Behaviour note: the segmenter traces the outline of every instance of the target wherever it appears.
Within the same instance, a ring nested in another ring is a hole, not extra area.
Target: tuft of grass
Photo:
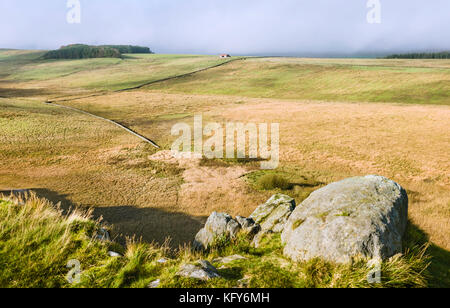
[[[278,189],[285,190],[289,190],[293,188],[293,184],[290,183],[287,179],[282,176],[275,174],[268,174],[263,176],[257,181],[257,185],[260,189],[265,190],[273,190]]]
[[[295,199],[298,205],[299,204],[309,197],[312,192],[320,188],[324,183],[320,182],[315,179],[315,175],[310,174],[299,168],[293,168],[290,166],[286,165],[277,170],[260,170],[252,172],[246,175],[246,178],[249,184],[257,191],[264,193],[270,192],[271,193],[279,192],[287,194]]]
[[[54,206],[47,201],[39,199],[32,195],[25,200],[11,198],[7,201],[0,202],[0,269],[0,287],[64,287],[68,285],[65,276],[69,271],[66,267],[70,259],[77,259],[83,264],[90,264],[99,257],[106,256],[107,250],[107,243],[93,241],[98,223],[89,219],[90,213],[77,210],[72,211],[69,215],[64,216],[58,206]]]

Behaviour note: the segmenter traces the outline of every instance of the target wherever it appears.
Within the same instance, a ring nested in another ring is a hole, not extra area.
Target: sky
[[[235,0],[77,0],[80,4],[80,23],[68,23],[67,16],[71,9],[67,7],[68,0],[0,0],[0,48],[35,49],[55,49],[71,43],[99,44],[128,44],[148,46],[157,53],[175,53],[206,54],[229,53],[233,55],[261,55],[336,56],[372,55],[400,52],[450,50],[450,0],[444,0]],[[368,2],[377,2],[381,4],[380,14],[367,7]],[[379,17],[379,23],[369,23],[367,15]]]

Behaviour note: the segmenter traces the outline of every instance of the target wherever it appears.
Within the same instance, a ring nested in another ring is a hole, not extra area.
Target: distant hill
[[[446,51],[444,52],[423,53],[414,53],[398,54],[390,55],[385,58],[390,59],[450,59],[450,51]]]
[[[125,53],[153,53],[148,47],[135,46],[127,45],[113,45],[93,46],[81,44],[71,44],[73,45],[64,46],[57,50],[53,50],[46,53],[43,57],[45,59],[76,59],[99,58],[120,58]]]

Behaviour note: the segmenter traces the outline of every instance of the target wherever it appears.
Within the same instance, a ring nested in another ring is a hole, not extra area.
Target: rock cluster
[[[280,194],[273,195],[265,204],[259,206],[249,218],[239,217],[233,218],[227,214],[214,213],[209,217],[205,226],[197,235],[194,242],[194,247],[198,249],[206,249],[218,238],[235,238],[239,232],[243,231],[250,235],[254,245],[258,247],[262,238],[268,233],[281,233],[282,242],[285,244],[284,255],[295,261],[305,261],[315,258],[321,258],[327,261],[339,263],[349,263],[355,258],[378,259],[386,259],[402,252],[402,242],[408,219],[408,198],[405,190],[398,184],[384,177],[371,175],[370,176],[350,178],[327,186],[312,193],[310,197],[297,207],[294,199],[288,196]]]
[[[259,238],[263,234],[271,232],[281,232],[289,217],[295,208],[295,200],[286,195],[278,194],[272,197],[264,204],[259,206],[249,218],[239,216],[234,219],[229,214],[213,212],[206,223],[204,228],[199,231],[194,240],[194,248],[199,250],[208,248],[213,244],[215,240],[223,238],[235,238],[240,231],[247,233],[250,238]]]

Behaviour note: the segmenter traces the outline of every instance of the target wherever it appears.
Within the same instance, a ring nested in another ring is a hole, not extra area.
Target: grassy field
[[[378,174],[392,178],[407,189],[410,199],[410,215],[412,233],[430,241],[432,285],[450,286],[450,166],[448,153],[450,148],[450,60],[301,59],[289,58],[259,58],[240,60],[188,76],[154,84],[137,90],[121,92],[115,91],[149,82],[194,71],[225,62],[217,57],[208,56],[158,55],[130,55],[123,59],[97,59],[66,61],[44,61],[39,59],[43,52],[0,50],[0,191],[16,188],[31,188],[40,196],[61,204],[65,210],[72,206],[93,207],[94,218],[102,216],[119,242],[125,243],[125,236],[141,237],[146,242],[164,242],[170,235],[173,247],[190,242],[211,212],[216,211],[246,216],[275,192],[283,192],[294,197],[300,202],[316,189],[334,181],[355,175]],[[261,171],[255,162],[227,160],[201,161],[185,163],[171,160],[163,155],[175,138],[170,135],[170,128],[177,122],[192,123],[194,114],[203,114],[204,121],[276,122],[280,123],[281,163],[276,171]],[[163,153],[111,124],[76,112],[44,104],[47,99],[115,120],[153,140],[162,147]],[[280,178],[277,182],[287,185],[265,184],[272,175]]]
[[[172,93],[219,95],[233,95],[258,98],[299,99],[350,102],[369,102],[429,104],[437,104],[448,105],[450,101],[450,61],[412,61],[362,60],[296,59],[274,58],[248,59],[243,62],[236,62],[226,66],[204,72],[190,77],[151,86],[149,89]]]
[[[449,110],[446,106],[389,105],[365,104],[305,102],[237,98],[229,97],[166,94],[138,92],[128,93],[120,93],[98,98],[83,99],[70,104],[85,110],[123,122],[145,135],[150,136],[159,144],[168,150],[173,139],[168,133],[172,125],[180,121],[176,114],[184,121],[191,123],[193,114],[202,113],[206,120],[237,122],[242,121],[260,123],[276,121],[281,124],[281,168],[287,168],[291,174],[300,175],[317,182],[328,183],[348,176],[367,174],[382,174],[394,179],[410,190],[412,202],[411,214],[443,247],[450,247],[447,235],[450,231],[449,219],[450,199],[448,188],[450,184],[448,154],[449,142],[447,129],[450,118]],[[243,204],[238,210],[246,213],[250,210]],[[165,113],[172,115],[175,119],[165,116]],[[200,215],[208,215],[204,211]],[[290,112],[286,114],[286,107]]]
[[[153,81],[187,73],[229,61],[211,56],[134,54],[125,55],[123,59],[106,58],[102,59],[67,60],[42,60],[43,51],[26,54],[19,51],[0,51],[0,61],[1,81],[0,96],[15,97],[44,97],[51,98],[63,96],[91,93],[102,91],[113,91],[136,86]]]

